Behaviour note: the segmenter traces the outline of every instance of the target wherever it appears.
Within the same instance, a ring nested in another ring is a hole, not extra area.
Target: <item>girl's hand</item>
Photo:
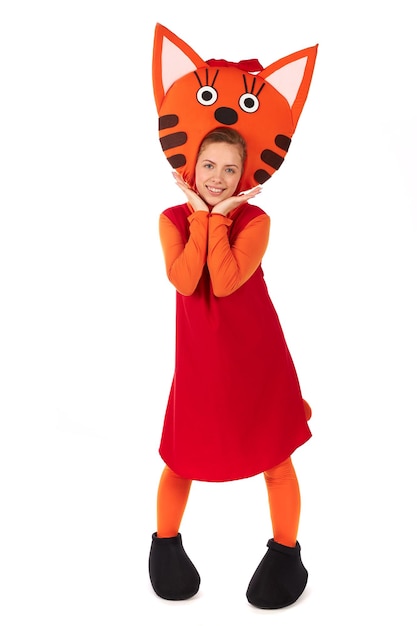
[[[201,197],[197,193],[193,191],[180,175],[175,169],[172,173],[176,183],[179,188],[183,191],[186,196],[189,203],[195,211],[202,211],[209,212],[209,208]]]
[[[225,216],[231,211],[247,201],[252,198],[259,194],[262,190],[261,184],[251,189],[240,193],[236,196],[232,196],[220,202],[212,208],[212,214],[221,214]]]

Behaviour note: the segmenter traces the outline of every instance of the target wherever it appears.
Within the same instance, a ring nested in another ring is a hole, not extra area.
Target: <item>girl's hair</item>
[[[242,168],[246,160],[247,152],[246,142],[240,133],[234,129],[227,127],[220,127],[211,131],[205,136],[200,145],[197,157],[201,154],[202,150],[208,145],[212,143],[218,143],[222,142],[237,146],[239,149],[242,161]]]

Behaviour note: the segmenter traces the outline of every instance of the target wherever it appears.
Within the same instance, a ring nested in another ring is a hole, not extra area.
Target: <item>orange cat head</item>
[[[294,53],[263,68],[256,59],[232,63],[222,60],[203,61],[193,49],[162,25],[157,24],[155,30],[152,73],[154,94],[159,120],[159,135],[161,146],[172,168],[178,171],[190,185],[194,185],[194,170],[198,149],[203,138],[210,130],[220,126],[231,126],[241,133],[247,142],[248,155],[239,190],[247,189],[266,182],[281,165],[286,155],[309,91],[317,53],[317,45]]]

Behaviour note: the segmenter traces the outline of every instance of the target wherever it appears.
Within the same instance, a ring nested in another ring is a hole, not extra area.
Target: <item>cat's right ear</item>
[[[206,66],[206,64],[203,60],[191,47],[161,24],[157,23],[155,29],[153,53],[152,74],[153,86],[156,108],[159,113],[165,95],[172,84],[190,72],[194,71],[198,68]]]
[[[316,45],[294,53],[273,63],[259,73],[259,77],[261,77],[285,97],[291,109],[294,126],[294,132],[298,122],[308,94],[315,64],[318,49],[318,45]]]

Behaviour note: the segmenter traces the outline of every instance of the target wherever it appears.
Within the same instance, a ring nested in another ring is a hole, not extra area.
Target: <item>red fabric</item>
[[[264,69],[258,60],[259,59],[254,59],[242,60],[238,62],[232,62],[222,59],[210,59],[205,62],[210,66],[219,67],[235,67],[244,71],[249,72],[258,72]]]
[[[207,481],[225,481],[245,478],[269,469],[283,461],[311,437],[297,376],[275,309],[269,297],[261,265],[249,280],[227,297],[214,297],[207,266],[193,294],[184,296],[177,292],[176,345],[175,371],[166,412],[160,447],[161,456],[168,466],[179,475],[191,479]],[[253,218],[264,213],[260,208],[247,204],[238,209],[229,230],[230,244]],[[183,204],[163,212],[181,232],[185,244],[189,238],[188,206]]]

